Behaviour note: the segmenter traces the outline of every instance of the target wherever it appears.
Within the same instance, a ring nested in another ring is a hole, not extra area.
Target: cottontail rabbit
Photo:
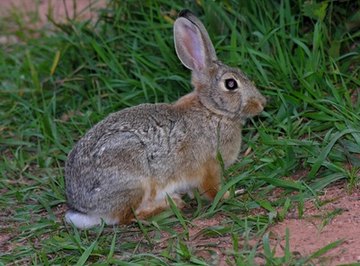
[[[213,199],[219,190],[221,173],[220,163],[217,159],[217,152],[221,153],[226,168],[237,159],[241,143],[241,129],[246,119],[260,113],[265,105],[266,101],[253,84],[240,70],[226,66],[217,59],[214,48],[203,24],[188,10],[182,10],[174,24],[174,35],[176,52],[183,65],[192,70],[192,84],[195,90],[172,104],[144,104],[113,113],[93,127],[76,145],[70,153],[65,168],[66,193],[70,210],[66,214],[66,221],[72,223],[79,228],[87,228],[100,224],[102,219],[108,224],[129,223],[136,217],[143,219],[168,208],[167,195],[170,195],[179,208],[183,206],[181,195],[189,193],[195,188],[199,189],[200,193],[209,199]]]

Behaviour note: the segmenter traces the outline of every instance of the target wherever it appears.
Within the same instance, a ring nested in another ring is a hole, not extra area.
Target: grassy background
[[[315,257],[295,258],[288,249],[284,257],[276,258],[270,248],[267,228],[285,217],[288,211],[295,208],[301,217],[304,199],[316,197],[321,189],[338,180],[346,180],[350,193],[359,183],[360,155],[360,5],[358,1],[347,1],[315,3],[300,1],[117,1],[113,0],[102,10],[96,23],[68,21],[64,24],[58,24],[55,31],[30,30],[21,18],[11,15],[0,20],[0,28],[3,34],[15,35],[20,41],[15,44],[1,44],[0,55],[0,231],[5,243],[0,249],[0,262],[19,264],[109,264],[129,265],[140,263],[163,265],[170,263],[181,265],[215,263],[219,259],[216,253],[211,253],[214,243],[210,241],[205,245],[196,245],[189,235],[193,221],[220,216],[220,224],[206,228],[199,233],[202,238],[226,237],[229,241],[227,262],[240,265],[251,265],[260,257],[269,265],[314,263]],[[178,11],[188,7],[205,23],[221,60],[231,65],[240,67],[256,84],[269,101],[267,108],[260,116],[248,122],[245,128],[243,151],[252,151],[224,173],[226,178],[224,190],[244,188],[245,194],[225,200],[209,203],[198,198],[188,201],[190,208],[182,212],[173,208],[146,222],[142,221],[129,227],[118,226],[81,231],[64,224],[62,216],[65,209],[63,168],[67,154],[76,142],[90,127],[113,111],[145,102],[171,102],[190,91],[190,74],[176,57],[173,45],[172,24]],[[270,199],[276,188],[280,196]],[[257,243],[254,248],[247,243],[253,239]],[[205,250],[209,256],[200,255]]]

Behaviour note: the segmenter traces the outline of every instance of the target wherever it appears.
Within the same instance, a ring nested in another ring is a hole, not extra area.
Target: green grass
[[[1,34],[16,35],[20,42],[13,44],[1,44],[0,55],[0,234],[10,238],[0,250],[0,264],[83,265],[93,263],[97,265],[168,265],[207,265],[219,260],[214,239],[225,239],[230,243],[225,252],[228,264],[251,265],[260,259],[268,265],[312,265],[328,250],[340,244],[335,242],[307,257],[296,258],[287,245],[284,257],[275,257],[266,231],[269,226],[284,218],[289,210],[296,208],[301,216],[305,199],[314,197],[325,187],[339,180],[346,180],[350,189],[359,185],[360,154],[360,7],[357,1],[330,1],[314,4],[309,1],[157,1],[112,1],[102,10],[96,24],[85,21],[62,23],[52,32],[28,31],[22,18],[13,14],[0,20]],[[173,47],[172,23],[181,8],[190,8],[204,22],[215,45],[220,59],[231,65],[239,67],[249,76],[268,99],[268,105],[262,114],[247,123],[243,132],[244,138],[243,153],[251,147],[251,153],[225,172],[225,187],[212,204],[195,195],[195,200],[187,200],[189,207],[181,212],[175,207],[149,220],[128,226],[104,227],[79,231],[63,222],[65,206],[63,168],[67,154],[76,142],[92,125],[114,111],[145,102],[171,102],[191,91],[190,75],[177,58]],[[195,239],[189,232],[198,220],[220,217],[221,221],[200,231]],[[241,187],[246,191],[221,202],[221,193],[228,189],[233,192]],[[282,188],[281,197],[270,202],[269,197],[275,188]],[[204,244],[198,238],[211,239]]]

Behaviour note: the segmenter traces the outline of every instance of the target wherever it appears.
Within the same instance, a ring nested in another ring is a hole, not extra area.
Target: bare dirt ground
[[[347,192],[346,184],[342,182],[327,188],[317,201],[313,200],[306,202],[304,208],[304,214],[302,219],[295,217],[288,217],[282,222],[270,228],[274,246],[278,255],[282,255],[285,244],[285,234],[286,228],[289,228],[290,234],[290,250],[301,256],[306,256],[331,243],[338,240],[343,240],[342,244],[326,253],[326,257],[322,264],[325,265],[337,265],[351,263],[360,262],[360,189],[356,188],[350,193]]]
[[[338,182],[327,188],[315,199],[307,201],[304,205],[303,216],[299,219],[297,211],[290,211],[287,216],[282,222],[270,227],[268,231],[273,249],[275,249],[275,255],[278,257],[284,256],[286,230],[288,227],[290,235],[289,239],[290,245],[290,250],[295,257],[307,257],[322,248],[336,241],[342,241],[337,247],[330,250],[318,259],[311,261],[319,265],[331,266],[356,263],[360,263],[360,187],[348,191],[345,182]],[[207,220],[198,220],[193,223],[190,232],[190,242],[197,246],[201,245],[204,241],[208,242],[216,243],[216,247],[213,251],[217,252],[219,265],[226,265],[226,257],[229,251],[232,247],[232,241],[230,237],[225,237],[210,239],[204,239],[204,237],[197,238],[197,234],[209,226],[215,226],[219,225],[226,219],[220,215]],[[264,259],[256,259],[260,266],[264,264]],[[256,241],[254,240],[249,244],[254,245]],[[206,257],[206,254],[199,254]]]
[[[289,228],[290,234],[290,250],[301,256],[306,256],[331,243],[337,240],[343,240],[342,244],[328,252],[323,261],[319,261],[319,265],[336,265],[360,262],[360,188],[353,189],[352,193],[348,193],[344,183],[338,183],[335,185],[324,190],[323,195],[319,197],[317,201],[314,200],[306,202],[304,208],[304,214],[301,219],[291,214],[282,221],[269,229],[273,245],[278,256],[282,255],[284,251],[285,241],[285,234],[286,228]],[[37,16],[38,21],[36,25],[40,27],[46,26],[47,22],[47,16],[51,16],[56,21],[61,21],[67,18],[78,19],[94,17],[96,13],[91,11],[82,12],[88,5],[94,10],[105,5],[105,0],[96,1],[92,0],[44,0],[40,1],[26,0],[0,0],[0,15],[5,16],[14,11],[29,17],[33,16]],[[209,226],[213,226],[221,223],[222,219],[216,218],[207,220],[198,221],[194,224],[193,233],[195,242],[200,241],[196,236],[199,231]],[[229,238],[212,239],[217,245],[216,252],[223,253],[225,249],[229,248],[231,243],[230,237]],[[0,237],[0,246],[7,241],[6,234]],[[226,261],[221,259],[218,265],[224,265]]]
[[[96,9],[105,6],[106,0],[0,0],[0,14],[5,15],[9,13],[19,12],[19,14],[23,14],[26,16],[30,15],[33,16],[39,16],[35,19],[43,26],[48,21],[47,17],[50,16],[59,21],[64,20],[67,18],[74,19],[92,18],[92,17],[96,16]]]
[[[33,30],[41,28],[44,31],[50,28],[54,28],[54,24],[49,21],[52,21],[58,24],[67,20],[68,19],[79,21],[83,19],[95,19],[97,14],[96,10],[106,6],[106,0],[0,0],[0,16],[7,18],[12,18],[9,20],[9,25],[6,26],[6,29],[12,28],[16,29],[20,28],[22,32],[24,32],[26,36],[36,37],[39,33]],[[9,44],[21,41],[18,37],[15,29],[15,32],[0,33],[0,43],[5,44]]]

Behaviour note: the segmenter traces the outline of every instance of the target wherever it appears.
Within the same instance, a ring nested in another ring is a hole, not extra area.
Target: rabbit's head
[[[179,13],[174,25],[174,35],[176,52],[183,65],[192,70],[192,82],[202,104],[213,112],[231,118],[237,118],[242,120],[259,114],[263,109],[266,103],[266,99],[260,93],[251,81],[239,69],[230,67],[220,62],[217,58],[214,47],[204,26],[189,10],[184,10]]]

